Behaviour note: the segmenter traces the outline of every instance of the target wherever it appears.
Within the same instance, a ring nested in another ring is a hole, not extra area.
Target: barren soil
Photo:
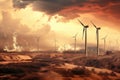
[[[119,52],[115,52],[115,53],[109,55],[99,56],[91,56],[85,57],[84,55],[80,54],[76,53],[78,54],[70,53],[71,54],[65,53],[67,54],[59,53],[0,53],[0,80],[120,80],[120,56]]]

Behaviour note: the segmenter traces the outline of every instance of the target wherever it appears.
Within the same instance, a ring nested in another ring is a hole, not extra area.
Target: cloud
[[[78,14],[83,13],[89,13],[93,12],[97,13],[98,12],[102,12],[102,13],[110,15],[116,18],[119,17],[120,2],[119,0],[105,0],[107,1],[103,0],[22,0],[22,2],[19,0],[13,0],[13,3],[14,7],[19,8],[25,8],[25,6],[29,5],[30,3],[33,8],[33,10],[40,11],[42,11],[49,15],[58,14],[63,16],[68,17],[69,14],[71,18],[79,17],[78,16]],[[100,15],[99,13],[98,15]]]
[[[37,49],[38,47],[37,47],[39,43],[39,47],[42,50],[48,50],[54,47],[52,46],[54,45],[50,45],[52,44],[51,41],[52,41],[50,36],[53,36],[54,34],[51,30],[51,29],[50,25],[47,24],[42,26],[41,28],[36,31],[32,31],[28,26],[21,24],[20,20],[18,19],[16,19],[12,18],[11,14],[8,12],[3,11],[2,13],[1,11],[2,15],[2,19],[0,23],[0,50],[4,48],[6,46],[8,46],[9,49],[12,49],[13,47],[13,36],[15,32],[17,36],[17,42],[19,46],[23,47],[24,50]],[[39,38],[39,42],[38,40]]]
[[[4,12],[3,10],[2,15],[2,21],[0,23],[0,29],[1,27],[0,31],[0,35],[1,33],[0,38],[1,42],[4,42],[4,44],[2,43],[0,43],[4,45],[1,45],[2,48],[8,43],[10,42],[10,45],[12,43],[12,39],[11,39],[14,33],[16,32],[18,34],[22,35],[27,34],[28,31],[29,33],[29,28],[26,26],[21,24],[19,20],[17,19],[13,19],[9,13],[8,12]]]
[[[16,8],[20,9],[21,8],[25,8],[27,5],[31,5],[33,9],[33,10],[37,11],[41,11],[47,13],[45,14],[51,15],[58,14],[67,18],[70,18],[66,15],[68,14],[62,13],[62,11],[68,9],[70,7],[75,5],[79,3],[83,3],[84,1],[88,1],[86,0],[23,0],[23,2],[20,2],[20,0],[15,1],[17,0],[13,0],[13,6]],[[73,16],[73,12],[71,12],[67,10],[69,16],[70,14],[71,16],[71,18],[75,18],[77,16],[78,18],[78,14],[74,13],[74,14]],[[80,4],[79,6],[81,6]]]
[[[0,11],[0,50],[1,50],[6,46],[8,46],[9,49],[12,49],[13,47],[13,36],[15,32],[17,36],[17,42],[19,46],[23,47],[24,50],[37,49],[38,49],[38,45],[39,43],[39,48],[42,50],[53,50],[54,48],[54,35],[55,35],[54,31],[51,30],[51,26],[48,24],[38,23],[40,24],[39,29],[35,30],[32,30],[33,28],[31,30],[30,26],[25,25],[22,21],[20,17],[19,19],[19,13],[17,16],[15,13],[20,11],[21,10],[16,11],[13,7],[13,5],[16,6],[13,4],[12,6],[12,2],[13,0],[2,0],[4,1],[0,1],[0,8],[1,6]],[[20,9],[25,7],[26,6],[16,4]],[[19,3],[19,0],[14,0],[15,4],[16,3]],[[29,1],[23,5],[27,5],[28,2],[31,2]],[[23,11],[22,14],[25,14]],[[39,42],[38,40],[39,38]]]

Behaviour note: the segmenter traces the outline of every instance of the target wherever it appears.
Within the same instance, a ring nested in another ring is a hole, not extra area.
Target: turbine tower
[[[64,51],[66,51],[66,44],[63,45]]]
[[[101,39],[104,40],[104,54],[106,51],[106,42],[107,35]]]
[[[117,38],[116,41],[116,50],[119,50],[119,42]]]
[[[75,41],[74,46],[74,51],[76,54],[76,46],[77,38],[76,40],[77,36],[78,33],[76,33],[73,37]]]
[[[96,25],[95,24],[91,22],[95,28],[96,30],[97,43],[97,55],[101,55],[99,53],[99,31],[101,28],[100,27],[96,27]]]
[[[86,56],[88,56],[87,49],[87,28],[90,26],[86,25],[84,25],[78,18],[78,20],[83,27],[83,34],[82,38],[83,38],[85,33],[85,52]]]
[[[37,49],[38,53],[40,49],[39,47],[41,46],[39,46],[40,42],[39,44],[40,40],[40,37],[37,37],[37,41],[36,39],[37,43]]]
[[[55,37],[54,41],[55,45],[54,49],[55,47],[55,53],[57,50],[57,41]]]

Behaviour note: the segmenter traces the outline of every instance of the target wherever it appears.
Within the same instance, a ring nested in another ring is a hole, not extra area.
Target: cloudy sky
[[[100,45],[103,45],[103,41],[102,38],[107,35],[108,35],[107,40],[107,45],[112,48],[116,46],[117,48],[120,40],[120,13],[120,0],[0,0],[0,48],[3,49],[6,45],[10,49],[12,49],[13,39],[12,35],[13,36],[15,32],[17,35],[17,45],[18,45],[25,49],[38,49],[38,45],[41,50],[53,50],[56,42],[57,46],[60,48],[64,47],[65,44],[67,48],[72,48],[74,43],[74,39],[73,36],[77,33],[78,33],[77,38],[77,42],[78,48],[81,48],[84,44],[84,40],[82,40],[82,31],[83,27],[82,26],[78,21],[78,19],[82,21],[85,25],[89,25],[88,32],[88,45],[96,44],[96,31],[90,21],[94,22],[95,26],[101,27],[100,34]]]

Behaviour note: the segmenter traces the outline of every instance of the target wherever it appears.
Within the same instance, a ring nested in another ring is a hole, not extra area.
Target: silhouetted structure
[[[76,44],[77,38],[76,40],[77,36],[78,33],[76,33],[73,37],[75,41],[74,46],[74,51],[76,54]]]
[[[97,55],[101,55],[99,53],[99,31],[101,28],[100,27],[96,27],[96,25],[95,24],[91,22],[96,29],[96,33],[97,41]]]
[[[88,25],[84,25],[80,20],[78,20],[83,27],[83,34],[82,39],[84,36],[84,32],[85,34],[85,52],[86,56],[88,56],[87,49],[87,29],[89,26]]]
[[[106,42],[107,35],[101,39],[104,40],[104,53],[106,53]]]

